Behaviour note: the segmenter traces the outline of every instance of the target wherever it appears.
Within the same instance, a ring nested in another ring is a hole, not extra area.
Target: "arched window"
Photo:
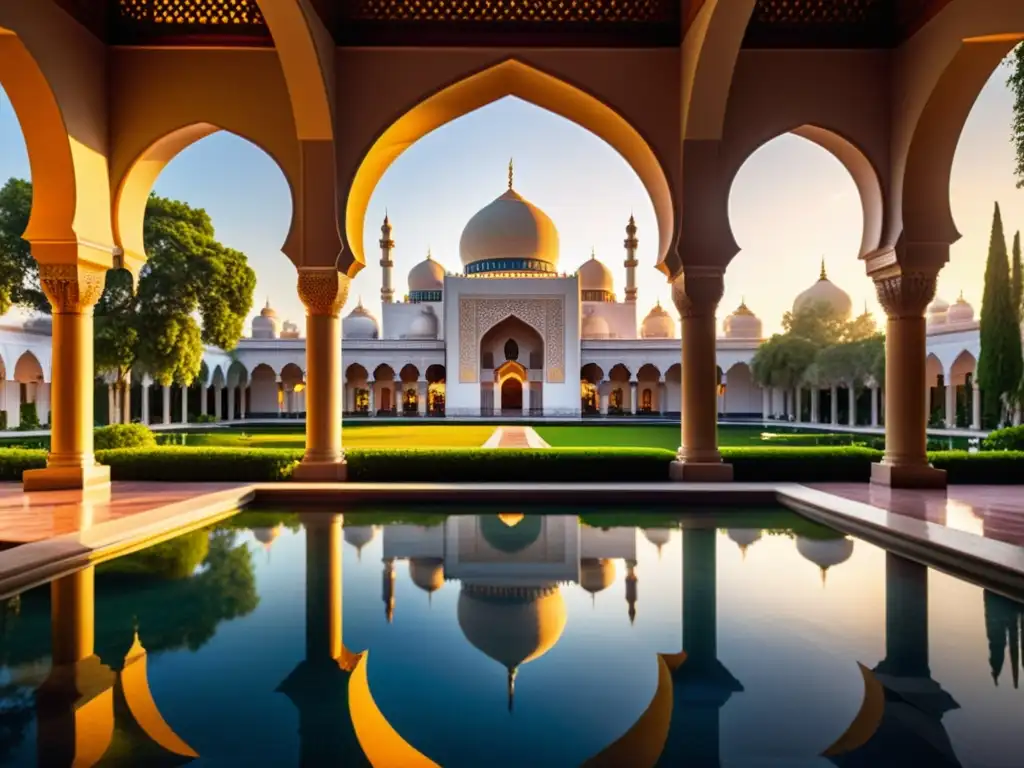
[[[515,340],[510,338],[506,343],[504,347],[504,353],[507,360],[514,361],[518,361],[519,351],[518,345]]]

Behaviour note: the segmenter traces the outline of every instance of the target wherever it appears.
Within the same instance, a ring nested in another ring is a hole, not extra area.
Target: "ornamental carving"
[[[256,0],[117,0],[121,17],[144,23],[189,26],[264,26],[265,22]]]
[[[300,299],[306,308],[308,316],[338,316],[347,299],[350,282],[349,278],[332,267],[327,268],[299,268],[298,291]]]
[[[717,270],[704,272],[691,269],[689,273],[683,273],[672,282],[672,299],[682,318],[687,318],[714,315],[724,292],[724,275]]]
[[[672,0],[634,0],[627,2],[606,2],[602,0],[490,0],[483,2],[474,0],[360,0],[348,15],[350,20],[367,21],[431,22],[522,23],[542,24],[561,23],[654,23],[675,21],[678,17],[677,3]]]
[[[39,264],[39,277],[41,286],[52,306],[54,314],[80,314],[92,310],[104,290],[106,269],[99,267],[82,264]]]
[[[779,25],[856,25],[889,18],[891,9],[889,0],[757,0],[752,18],[755,23]]]
[[[921,318],[935,296],[937,275],[930,272],[910,272],[875,278],[875,285],[879,301],[889,318]]]
[[[492,298],[476,298],[462,297],[459,306],[459,380],[465,384],[479,381],[479,347],[481,338],[494,326],[511,316],[515,316],[532,327],[540,334],[544,347],[544,368],[545,382],[562,384],[565,380],[565,317],[564,300],[560,297],[542,299]]]

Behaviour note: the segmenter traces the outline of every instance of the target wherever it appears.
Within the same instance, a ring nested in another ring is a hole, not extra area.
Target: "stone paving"
[[[531,426],[514,426],[504,425],[497,428],[488,440],[483,444],[483,448],[517,448],[521,449],[532,448],[546,448],[550,447]]]

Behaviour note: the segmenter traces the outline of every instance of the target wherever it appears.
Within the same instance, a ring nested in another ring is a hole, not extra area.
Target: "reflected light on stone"
[[[520,523],[524,519],[524,514],[520,513],[502,513],[497,516],[507,527],[514,527]]]
[[[959,530],[984,537],[984,519],[973,506],[953,499],[947,499],[946,504],[946,526],[953,529]]]

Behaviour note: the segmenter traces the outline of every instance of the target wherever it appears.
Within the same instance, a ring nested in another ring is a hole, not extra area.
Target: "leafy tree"
[[[1000,208],[997,202],[995,207],[986,269],[980,331],[981,352],[977,368],[978,381],[982,394],[982,405],[986,421],[990,426],[1002,421],[1007,397],[1016,397],[1024,368],[1017,314],[1012,306],[1009,263]]]
[[[22,306],[49,313],[50,305],[39,285],[37,264],[31,253],[30,244],[21,237],[28,225],[32,200],[31,183],[11,177],[0,190],[0,314],[8,312],[12,306]]]
[[[838,343],[844,339],[848,324],[846,318],[839,314],[833,306],[826,302],[816,302],[811,305],[803,308],[798,312],[788,312],[784,315],[782,323],[785,333],[807,340],[819,348]]]
[[[1024,45],[1018,45],[1011,57],[1009,63],[1011,71],[1008,81],[1014,100],[1012,130],[1012,140],[1015,148],[1016,158],[1016,165],[1015,170],[1018,188],[1024,188]]]
[[[788,333],[774,335],[759,347],[752,360],[752,373],[756,382],[763,387],[774,387],[788,390],[799,386],[803,380],[808,369],[814,361],[819,348],[808,339]]]

